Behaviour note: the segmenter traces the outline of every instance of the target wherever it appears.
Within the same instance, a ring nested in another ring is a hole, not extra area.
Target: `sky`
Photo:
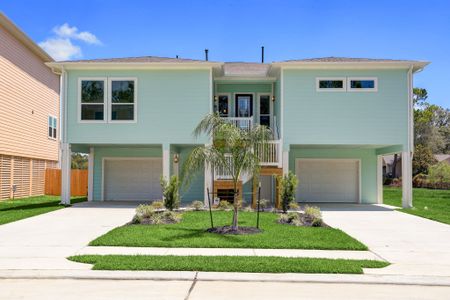
[[[330,56],[406,59],[430,61],[430,65],[415,76],[414,86],[428,89],[429,102],[450,108],[450,92],[446,90],[450,83],[450,0],[428,0],[424,1],[404,0],[377,1],[277,0],[192,0],[178,1],[100,0],[54,1],[0,0],[0,9],[28,35],[57,59],[102,58],[152,55],[157,56],[204,59],[204,48],[209,49],[209,59],[216,61],[260,61],[261,46],[265,46],[265,62],[293,59]]]

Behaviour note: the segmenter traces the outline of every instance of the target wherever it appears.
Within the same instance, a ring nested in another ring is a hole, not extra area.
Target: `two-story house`
[[[273,132],[273,139],[267,152],[262,155],[261,186],[263,198],[277,202],[277,181],[275,175],[286,173],[290,170],[299,177],[297,200],[303,202],[377,203],[382,201],[382,154],[402,153],[403,187],[403,206],[411,206],[412,192],[411,183],[412,129],[412,75],[426,67],[427,62],[400,60],[338,58],[333,57],[275,62],[270,64],[250,63],[227,63],[171,58],[149,57],[85,60],[51,63],[47,64],[62,74],[63,82],[62,105],[62,137],[63,201],[68,203],[70,192],[70,152],[77,151],[89,153],[89,201],[118,200],[150,200],[162,198],[158,177],[177,174],[190,151],[197,145],[210,142],[207,138],[193,139],[192,130],[206,114],[216,111],[227,120],[245,129],[257,123],[269,126]],[[205,168],[205,172],[197,176],[190,186],[181,192],[182,202],[205,199],[206,187],[226,199],[229,187],[226,174]],[[255,200],[256,181],[251,178],[243,178],[240,189],[246,200]]]
[[[10,20],[0,12],[0,200],[11,198],[17,198],[44,194],[45,176],[45,168],[57,168],[59,156],[59,131],[58,127],[59,111],[59,98],[60,78],[44,63],[53,62],[52,58],[37,45]]]

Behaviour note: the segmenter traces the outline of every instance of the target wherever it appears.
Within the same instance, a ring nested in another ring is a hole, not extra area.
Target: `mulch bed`
[[[216,227],[207,229],[206,231],[210,233],[223,234],[243,235],[250,234],[255,234],[260,233],[263,231],[259,229],[254,227],[239,227],[235,230],[230,226],[222,226],[220,227]]]

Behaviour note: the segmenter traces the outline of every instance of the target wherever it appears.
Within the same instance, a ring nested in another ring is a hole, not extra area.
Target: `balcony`
[[[234,125],[240,128],[245,130],[249,130],[252,128],[253,124],[253,117],[223,117],[222,119],[226,121],[226,122]]]

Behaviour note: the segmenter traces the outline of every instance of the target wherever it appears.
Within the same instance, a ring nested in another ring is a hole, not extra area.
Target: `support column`
[[[68,205],[70,204],[71,188],[71,148],[70,144],[66,143],[62,143],[61,146],[62,155],[61,168],[61,204]]]
[[[208,187],[211,194],[213,192],[212,187],[212,170],[209,164],[205,163],[204,174],[204,202],[205,206],[208,206]],[[215,195],[210,194],[211,200],[212,204],[213,203]]]
[[[402,207],[405,208],[412,208],[412,197],[413,199],[412,190],[412,161],[411,156],[412,156],[410,152],[402,152],[401,156],[402,162]]]
[[[93,195],[94,185],[93,187],[94,179],[94,147],[90,147],[90,150],[88,158],[88,201],[93,201]]]
[[[167,179],[165,180],[169,180],[170,178],[170,145],[168,144],[163,144],[162,158],[163,170],[163,177]]]
[[[377,202],[378,204],[382,204],[383,202],[383,156],[381,155],[377,155]]]

